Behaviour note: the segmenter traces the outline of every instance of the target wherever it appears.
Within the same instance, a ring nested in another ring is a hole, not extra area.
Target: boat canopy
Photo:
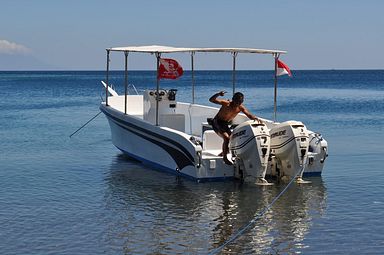
[[[165,46],[153,45],[148,46],[136,46],[118,47],[114,47],[108,48],[105,50],[110,51],[132,52],[153,53],[151,54],[158,53],[166,53],[189,52],[227,52],[231,53],[235,52],[240,53],[247,53],[270,54],[283,54],[287,53],[286,51],[278,50],[257,49],[255,48],[193,48],[175,47]]]
[[[215,53],[231,53],[233,57],[233,72],[232,76],[233,94],[235,93],[235,74],[236,58],[239,52],[241,53],[271,54],[275,58],[274,93],[274,119],[276,122],[277,96],[277,61],[280,55],[288,52],[280,50],[273,50],[250,48],[193,48],[177,47],[154,45],[150,45],[148,46],[136,46],[116,47],[106,48],[107,54],[107,61],[106,94],[106,105],[108,105],[108,100],[109,74],[109,70],[110,52],[114,51],[119,52],[124,52],[125,56],[125,100],[127,103],[127,93],[128,79],[127,60],[129,52],[145,53],[156,54],[157,62],[157,74],[159,71],[159,64],[160,58],[162,53],[183,53],[181,52],[191,53],[192,79],[192,102],[194,105],[194,89],[195,85],[194,76],[194,62],[193,57],[196,52]],[[158,99],[156,102],[156,125],[158,125]],[[159,93],[159,85],[160,79],[157,79],[157,93]],[[126,114],[126,108],[125,111]]]

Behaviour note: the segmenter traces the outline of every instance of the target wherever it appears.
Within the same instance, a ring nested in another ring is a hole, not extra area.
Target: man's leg
[[[222,149],[223,153],[222,157],[223,155],[223,160],[226,164],[230,165],[234,164],[232,162],[228,160],[227,155],[229,151],[228,144],[229,146],[230,137],[228,133],[222,133],[222,137],[224,141],[223,142]]]

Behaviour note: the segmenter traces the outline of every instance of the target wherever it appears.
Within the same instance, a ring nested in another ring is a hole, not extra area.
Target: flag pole
[[[157,52],[156,54],[157,62],[157,80],[156,97],[156,126],[160,125],[159,124],[159,84],[160,81],[159,76],[159,69],[161,53]]]
[[[236,72],[236,59],[238,52],[234,52],[232,53],[233,55],[233,67],[232,78],[233,92],[233,96],[235,93],[235,88]]]
[[[125,114],[127,114],[127,101],[128,85],[128,51],[126,51],[124,52],[125,56],[125,76],[124,74],[125,80],[124,78],[125,82],[125,106],[124,111],[125,109]]]
[[[192,80],[192,104],[196,103],[195,102],[195,86],[194,71],[194,56],[195,52],[192,51],[191,54],[191,64]]]
[[[277,67],[278,63],[277,62],[280,54],[276,53],[273,55],[275,60],[274,81],[274,117],[273,115],[274,122],[276,122],[277,118],[276,119],[277,105]]]
[[[107,55],[106,72],[106,96],[105,101],[107,107],[108,105],[108,95],[109,91],[108,93],[109,83],[109,70],[110,54],[110,50],[107,49],[106,52],[107,50]]]

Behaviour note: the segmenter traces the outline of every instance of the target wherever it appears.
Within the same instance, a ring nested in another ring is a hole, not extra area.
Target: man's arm
[[[246,107],[242,105],[240,109],[241,109],[241,110],[249,119],[258,121],[260,123],[264,123],[261,120],[251,113],[250,113]]]
[[[209,100],[211,102],[217,104],[221,104],[222,106],[223,102],[226,102],[226,100],[216,98],[219,96],[225,96],[223,95],[227,92],[223,91],[221,91],[217,93],[212,96]]]

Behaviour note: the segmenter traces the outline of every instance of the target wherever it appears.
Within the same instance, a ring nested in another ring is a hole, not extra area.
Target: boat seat
[[[182,132],[185,132],[185,115],[183,114],[160,114],[159,117],[159,122],[160,126],[168,127]]]
[[[203,133],[203,150],[209,150],[210,152],[210,153],[218,155],[222,150],[223,139],[219,136],[212,130],[208,130]]]
[[[141,95],[128,95],[127,98],[127,114],[134,115],[143,115],[143,96]],[[125,111],[125,97],[124,95],[122,96],[112,96],[108,97],[108,102],[111,106],[120,111],[123,112]]]

